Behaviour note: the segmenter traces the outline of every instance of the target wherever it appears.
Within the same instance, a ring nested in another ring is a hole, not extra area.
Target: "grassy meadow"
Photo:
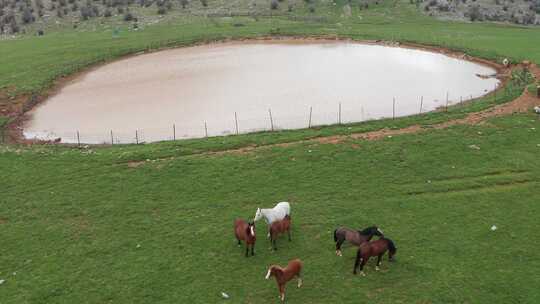
[[[0,144],[0,303],[279,303],[276,282],[263,280],[268,266],[297,258],[304,260],[304,286],[298,290],[292,281],[287,290],[286,303],[539,303],[540,242],[535,241],[539,229],[540,143],[540,119],[533,112],[493,118],[480,125],[461,125],[437,131],[429,126],[516,99],[533,80],[516,72],[505,88],[472,103],[422,115],[354,124],[138,145],[93,146],[82,148],[58,145]],[[444,22],[421,15],[409,1],[386,1],[365,11],[354,8],[350,17],[342,17],[344,1],[318,2],[314,14],[304,8],[288,13],[283,4],[275,16],[207,18],[179,15],[135,31],[127,24],[120,25],[118,35],[113,34],[110,24],[54,29],[42,37],[28,36],[0,41],[0,89],[10,96],[42,94],[58,79],[90,66],[133,53],[215,40],[269,36],[296,36],[329,35],[361,40],[378,39],[437,45],[496,60],[507,57],[515,61],[530,60],[540,64],[540,28],[496,24]],[[345,247],[343,257],[335,257],[332,231],[339,225],[360,229],[376,223],[398,247],[395,263],[384,261],[380,272],[374,271],[375,258],[368,263],[365,277],[352,275],[355,248]],[[252,218],[257,207],[270,207],[280,201],[292,202],[292,242],[280,237],[277,252],[270,251],[263,222],[257,223],[256,257],[245,258],[235,242],[232,225],[235,218]],[[370,141],[348,138],[338,143],[322,143],[311,138],[401,128],[413,125],[423,126],[423,132]],[[231,5],[240,11],[248,2],[236,1]],[[245,152],[228,150],[256,146]],[[8,119],[0,116],[0,128]],[[5,97],[0,104],[13,101]],[[223,300],[221,292],[231,297]]]
[[[539,244],[533,240],[538,228],[538,187],[540,183],[540,121],[532,113],[493,119],[483,126],[459,126],[448,129],[393,137],[378,141],[348,140],[339,144],[302,142],[284,147],[262,147],[249,153],[207,154],[212,148],[187,149],[175,156],[156,157],[162,144],[83,149],[55,146],[22,147],[6,146],[1,150],[2,188],[0,221],[2,244],[0,259],[0,298],[6,303],[278,303],[275,282],[263,280],[267,266],[299,257],[305,262],[305,286],[298,290],[291,283],[287,296],[287,303],[537,303],[540,298],[538,290]],[[367,265],[367,277],[352,276],[354,249],[346,247],[342,258],[335,257],[332,230],[339,225],[361,227],[378,224],[398,247],[397,262],[384,262],[380,272],[374,272],[374,260]],[[232,222],[235,217],[252,218],[257,207],[268,206],[283,200],[292,202],[293,242],[280,238],[277,253],[270,252],[263,225],[259,223],[255,257],[245,258],[233,237]],[[220,299],[222,290],[231,296],[229,300]],[[182,142],[176,142],[176,151],[183,150]],[[129,162],[146,158],[135,166]]]

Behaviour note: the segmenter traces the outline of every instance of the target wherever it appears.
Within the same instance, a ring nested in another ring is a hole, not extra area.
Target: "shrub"
[[[130,12],[128,12],[124,14],[124,18],[123,16],[124,21],[135,21],[136,19],[132,13]]]
[[[160,15],[162,15],[166,14],[167,11],[165,7],[164,6],[160,6],[158,9],[157,13]]]
[[[21,17],[21,21],[22,20],[24,24],[28,24],[34,22],[35,20],[35,18],[32,13],[30,9],[28,8],[25,8]]]
[[[203,7],[207,7],[208,5],[208,1],[206,0],[201,0],[201,5],[202,3]]]
[[[185,9],[187,6],[189,2],[187,1],[189,0],[181,0],[180,3],[183,9]]]
[[[482,20],[482,15],[480,11],[480,9],[478,5],[474,5],[469,8],[469,17],[471,21],[478,21]]]
[[[279,5],[279,4],[278,0],[271,0],[270,4],[270,8],[273,10],[274,10],[278,9]]]

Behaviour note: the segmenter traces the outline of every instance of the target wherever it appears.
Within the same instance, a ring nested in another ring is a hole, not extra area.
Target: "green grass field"
[[[377,141],[350,140],[340,144],[299,143],[286,147],[264,147],[247,154],[206,155],[203,148],[174,157],[152,158],[134,169],[126,164],[154,145],[81,150],[64,147],[3,147],[0,156],[2,173],[0,278],[7,281],[0,286],[1,303],[278,303],[276,283],[264,280],[267,265],[299,257],[305,261],[305,286],[298,291],[291,283],[288,294],[288,303],[536,303],[540,300],[538,268],[540,244],[534,240],[539,224],[538,187],[540,183],[540,121],[532,114],[495,119],[482,127],[462,126],[449,129],[395,137]],[[397,263],[383,263],[382,272],[375,273],[371,260],[365,278],[352,275],[354,249],[347,247],[342,258],[334,256],[332,232],[337,225],[363,227],[377,223],[398,246]],[[281,199],[292,202],[293,242],[279,239],[277,252],[271,253],[260,222],[255,257],[246,259],[233,240],[232,222],[235,217],[251,218],[258,206],[270,206]],[[222,290],[232,297],[226,302],[219,297]],[[499,227],[494,233],[489,229],[492,225]]]
[[[263,280],[269,264],[285,264],[289,259],[300,258],[305,262],[304,286],[298,290],[293,282],[288,286],[287,303],[540,303],[540,257],[537,239],[540,191],[540,120],[535,113],[519,114],[492,119],[478,126],[463,125],[441,130],[429,129],[433,125],[515,99],[533,81],[516,75],[502,91],[469,104],[423,115],[347,125],[138,145],[125,145],[82,148],[50,145],[0,145],[0,281],[0,303],[279,303],[276,282]],[[381,39],[437,45],[496,60],[503,57],[540,63],[540,29],[504,25],[439,22],[421,15],[406,1],[390,1],[366,11],[354,10],[351,18],[340,18],[342,1],[336,7],[320,3],[315,14],[327,16],[326,22],[296,21],[282,9],[280,17],[255,19],[244,17],[206,19],[177,17],[136,32],[123,27],[117,38],[105,26],[94,31],[65,29],[39,36],[0,41],[0,88],[14,95],[45,92],[60,75],[68,75],[91,65],[135,52],[212,40],[277,35],[334,35],[356,39]],[[395,264],[384,261],[380,273],[374,270],[375,258],[367,265],[367,277],[352,276],[355,249],[346,246],[343,257],[335,257],[332,230],[341,225],[360,228],[377,224],[399,247]],[[257,224],[256,257],[245,258],[235,243],[232,226],[235,217],[252,218],[257,207],[270,207],[279,201],[291,201],[293,222],[292,243],[280,238],[277,252],[270,252],[263,222]],[[351,138],[337,144],[303,141],[317,137],[373,131],[384,128],[397,129],[417,124],[425,128],[423,132],[370,141]],[[246,153],[223,151],[252,146],[258,147]],[[221,291],[230,295],[230,299],[221,299]],[[8,121],[0,116],[0,128]],[[306,10],[300,16],[311,16]]]

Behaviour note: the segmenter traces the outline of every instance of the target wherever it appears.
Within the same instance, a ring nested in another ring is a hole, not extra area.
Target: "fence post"
[[[205,128],[205,136],[207,139],[208,135],[207,122],[206,121],[204,122]]]
[[[497,101],[497,86],[495,83],[494,94],[494,103],[498,102]]]
[[[110,132],[111,138],[111,145],[114,145],[113,133],[112,129]]]
[[[271,126],[271,131],[274,131],[273,119],[271,109],[269,109],[269,115]]]
[[[449,98],[449,92],[447,92],[446,97],[446,101],[445,112],[448,112]]]
[[[312,116],[312,106],[310,106],[310,111],[308,124],[308,128],[311,128]]]
[[[138,130],[136,130],[136,144],[138,145],[139,144],[138,135]]]
[[[340,125],[342,124],[341,113],[341,101],[339,104],[338,120],[338,122],[339,126]]]
[[[423,106],[423,96],[421,96],[421,101],[419,114],[423,113],[422,112]]]
[[[176,140],[176,131],[175,124],[173,124],[173,140]]]
[[[78,129],[77,131],[77,139],[78,147],[80,147],[80,135]]]
[[[460,105],[463,105],[463,98],[464,97],[460,96]]]
[[[235,112],[235,119],[236,131],[236,135],[240,134],[239,133],[238,125],[237,112]]]
[[[396,105],[395,96],[393,99],[393,114],[392,118],[394,121],[395,117],[395,103]]]

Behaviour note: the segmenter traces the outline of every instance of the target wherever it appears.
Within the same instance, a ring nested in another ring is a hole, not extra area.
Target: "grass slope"
[[[540,120],[529,114],[496,119],[482,126],[460,126],[449,129],[394,137],[372,142],[353,140],[338,145],[301,143],[285,147],[263,148],[249,154],[189,155],[159,160],[153,158],[136,168],[127,167],[126,162],[152,146],[129,146],[88,151],[54,146],[1,148],[2,192],[0,199],[0,237],[2,241],[0,260],[0,278],[7,281],[0,286],[1,303],[221,303],[220,291],[228,292],[231,303],[278,303],[275,283],[264,280],[266,268],[271,263],[285,264],[290,258],[301,257],[305,263],[305,286],[298,290],[291,283],[287,294],[289,303],[537,303],[540,299],[538,269],[540,244],[533,241],[540,225],[537,219],[540,178]],[[337,225],[360,227],[376,223],[398,246],[397,263],[383,262],[382,272],[375,272],[371,260],[365,278],[352,276],[354,249],[346,248],[342,259],[334,255],[332,232]],[[232,222],[235,217],[251,218],[257,206],[268,206],[280,200],[292,201],[293,241],[279,240],[277,253],[269,252],[262,222],[258,226],[258,239],[255,258],[245,259],[233,239]],[[489,231],[494,223],[499,230]]]

